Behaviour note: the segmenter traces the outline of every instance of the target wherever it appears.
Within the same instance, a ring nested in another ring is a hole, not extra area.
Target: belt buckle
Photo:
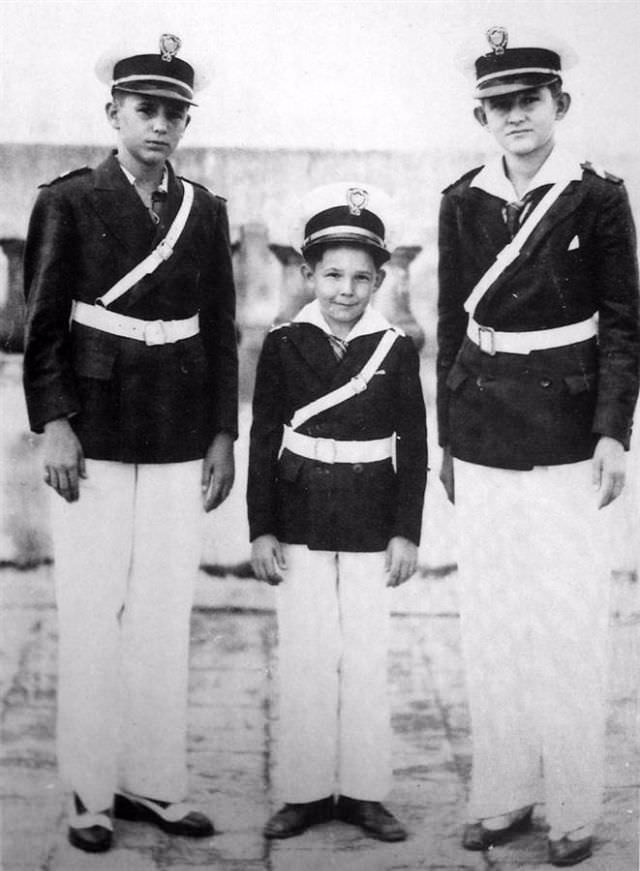
[[[159,243],[155,251],[162,261],[166,261],[172,256],[173,252],[173,248],[167,243],[166,238]]]
[[[315,439],[314,454],[316,461],[328,464],[334,464],[336,455],[336,444],[334,439],[320,438]]]
[[[168,341],[163,320],[156,320],[147,323],[144,328],[144,340],[146,345],[149,346],[163,345]]]
[[[481,351],[491,356],[495,356],[496,352],[495,343],[495,330],[490,327],[482,326],[478,325],[478,345]],[[484,340],[486,336],[488,339],[488,347]]]
[[[350,379],[349,385],[353,391],[354,395],[362,392],[366,390],[368,385],[366,379],[359,373]]]

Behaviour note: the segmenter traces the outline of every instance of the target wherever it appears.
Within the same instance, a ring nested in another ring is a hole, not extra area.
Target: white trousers
[[[79,501],[69,504],[52,492],[52,521],[59,630],[58,717],[58,750],[61,775],[92,813],[110,807],[117,787],[164,801],[182,801],[186,792],[186,711],[190,613],[201,550],[201,461],[171,464],[140,465],[87,460],[88,479],[81,481]]]
[[[276,588],[279,641],[279,672],[280,716],[278,780],[284,801],[293,803],[313,801],[337,793],[364,800],[383,800],[391,785],[390,715],[388,692],[389,595],[384,568],[385,553],[310,552],[305,546],[285,545],[288,568],[280,585]]]
[[[455,476],[462,641],[472,725],[473,766],[469,813],[472,819],[487,818],[545,800],[547,821],[554,831],[564,833],[594,822],[599,812],[604,776],[605,691],[609,585],[604,537],[607,511],[599,512],[591,482],[591,462],[521,471],[501,470],[455,461]]]

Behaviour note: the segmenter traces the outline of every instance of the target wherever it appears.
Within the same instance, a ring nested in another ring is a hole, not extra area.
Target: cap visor
[[[148,87],[136,88],[117,85],[113,90],[138,95],[143,95],[171,100],[192,106],[197,106],[198,104],[188,99],[183,95],[177,92],[167,88],[154,88]]]
[[[496,82],[481,88],[476,88],[473,96],[477,99],[481,99],[521,92],[546,86],[558,80],[559,76],[554,75],[546,77],[535,82],[511,81],[512,82],[504,81]]]
[[[372,249],[381,260],[388,260],[392,254],[384,247],[367,238],[357,233],[341,233],[339,234],[324,236],[314,241],[303,246],[302,253],[319,246],[333,246],[346,245],[355,246],[366,249]]]

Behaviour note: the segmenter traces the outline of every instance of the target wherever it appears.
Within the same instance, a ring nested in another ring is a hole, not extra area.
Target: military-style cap
[[[571,48],[554,36],[524,27],[511,29],[501,26],[492,26],[474,43],[469,43],[459,57],[464,73],[475,80],[474,98],[480,99],[513,93],[550,84],[560,78],[562,72],[575,64],[577,57]]]
[[[297,217],[291,230],[291,241],[293,246],[304,254],[314,247],[326,243],[358,244],[376,251],[379,260],[389,260],[389,239],[394,210],[391,198],[381,190],[366,183],[346,181],[324,185],[313,190],[304,197],[299,205]]]
[[[99,79],[114,90],[167,98],[194,105],[193,98],[195,92],[202,89],[206,84],[206,77],[202,71],[176,56],[181,47],[180,37],[166,33],[160,36],[155,53],[143,53],[124,48],[114,49],[104,54],[96,65],[96,73]]]

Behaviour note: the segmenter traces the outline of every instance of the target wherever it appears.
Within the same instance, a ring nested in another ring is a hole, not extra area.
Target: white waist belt
[[[520,332],[499,332],[490,327],[481,326],[470,316],[467,329],[467,336],[484,352],[492,356],[498,352],[518,354],[529,354],[529,352],[565,346],[587,340],[598,334],[595,319],[591,317],[583,321],[565,326],[543,330]]]
[[[159,320],[148,321],[115,313],[98,306],[75,301],[72,312],[72,320],[84,325],[119,336],[144,342],[148,345],[159,345],[176,342],[199,334],[199,314],[186,319],[166,321]]]
[[[358,441],[337,440],[325,438],[315,438],[298,433],[285,425],[282,446],[299,456],[325,463],[346,463],[351,464],[381,461],[392,457],[393,453],[394,436],[381,439]]]

